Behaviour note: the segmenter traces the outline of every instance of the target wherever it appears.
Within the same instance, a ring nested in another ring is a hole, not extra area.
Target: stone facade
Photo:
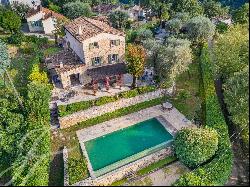
[[[85,40],[81,43],[77,40],[66,30],[66,33],[65,40],[74,51],[86,65],[87,67],[92,66],[92,61],[91,59],[95,57],[101,57],[102,59],[102,65],[108,64],[108,55],[117,54],[118,54],[121,63],[124,59],[125,49],[125,37],[123,36],[116,35],[105,33],[98,34],[98,35]],[[111,40],[119,40],[120,42],[121,43],[117,46],[111,45]],[[90,44],[96,42],[97,42],[99,47],[90,49]]]

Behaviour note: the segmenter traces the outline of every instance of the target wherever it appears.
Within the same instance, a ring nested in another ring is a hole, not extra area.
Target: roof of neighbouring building
[[[101,4],[96,6],[95,6],[92,8],[93,12],[99,12],[97,13],[107,14],[116,9],[119,8],[119,5],[107,4]]]
[[[125,36],[125,33],[112,27],[106,23],[102,21],[97,20],[96,18],[94,19],[84,17],[80,17],[78,18],[77,18],[66,25],[65,24],[65,29],[80,42],[81,42],[87,39],[95,36],[102,33],[107,33],[121,36]],[[79,28],[81,25],[82,34],[78,35]]]
[[[108,76],[112,76],[120,74],[124,74],[127,73],[126,65],[123,63],[117,63],[117,64],[102,66],[96,68],[88,69],[87,70],[87,75],[91,77],[93,79],[102,79]]]
[[[43,12],[44,14],[43,20],[44,18],[44,20],[49,18],[52,17],[63,19],[65,18],[64,16],[49,9],[45,8],[40,5],[41,6],[39,6],[36,8],[31,9],[27,14],[26,18],[27,17],[28,18],[33,16],[40,12]]]

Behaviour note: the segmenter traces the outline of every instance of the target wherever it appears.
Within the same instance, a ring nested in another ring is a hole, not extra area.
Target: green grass
[[[46,49],[43,51],[44,55],[45,56],[52,55],[60,51],[61,49],[62,51],[62,49],[58,47],[53,46],[51,47],[50,47]]]
[[[167,157],[157,162],[153,163],[150,165],[138,171],[137,174],[142,176],[143,175],[147,174],[155,170],[163,167],[177,160],[178,159],[174,156],[170,156],[168,157]]]
[[[127,182],[129,181],[125,178],[122,179],[114,182],[109,186],[120,186],[126,183]]]
[[[201,106],[202,102],[202,98],[200,90],[201,80],[202,80],[199,68],[199,64],[195,62],[189,65],[189,72],[185,72],[180,75],[177,77],[176,86],[177,92],[175,96],[174,97],[170,97],[168,98],[173,105],[175,107],[182,113],[190,120],[198,119],[198,120],[202,121],[202,110]]]

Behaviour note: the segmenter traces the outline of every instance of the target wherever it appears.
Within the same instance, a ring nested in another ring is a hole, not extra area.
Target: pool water
[[[148,120],[141,122],[129,127],[118,130],[104,136],[85,142],[85,147],[90,161],[93,169],[95,171],[115,163],[124,159],[131,156],[158,145],[169,141],[173,139],[173,137],[165,128],[156,118],[153,118]]]

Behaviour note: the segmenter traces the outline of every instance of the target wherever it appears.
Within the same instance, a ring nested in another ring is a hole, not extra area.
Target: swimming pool
[[[104,174],[124,165],[139,159],[161,149],[173,141],[173,137],[166,129],[156,118],[153,118],[148,120],[141,122],[126,128],[121,129],[97,138],[84,142],[85,148],[90,162],[94,173],[97,176]]]

